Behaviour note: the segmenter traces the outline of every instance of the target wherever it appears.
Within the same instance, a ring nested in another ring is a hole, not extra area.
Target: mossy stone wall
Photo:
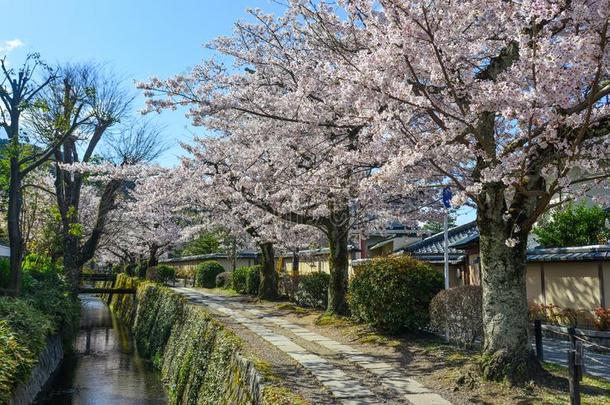
[[[278,390],[256,369],[254,361],[244,354],[243,344],[239,337],[226,328],[203,307],[188,304],[184,297],[168,288],[155,283],[142,281],[120,274],[115,284],[116,288],[135,287],[137,291],[136,295],[117,295],[112,297],[111,308],[131,328],[140,354],[153,359],[155,366],[159,368],[169,393],[170,404],[281,404],[304,403],[300,397],[287,390],[281,390],[285,393],[278,401],[276,397]],[[273,401],[267,397],[274,393]]]

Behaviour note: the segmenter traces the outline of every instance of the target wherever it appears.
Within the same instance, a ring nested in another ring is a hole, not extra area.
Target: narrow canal
[[[167,400],[159,374],[148,360],[139,357],[130,333],[111,312],[108,307],[98,296],[82,295],[81,324],[79,333],[74,344],[75,354],[66,356],[51,388],[37,403],[46,405],[55,404],[93,405],[122,404],[166,404]]]

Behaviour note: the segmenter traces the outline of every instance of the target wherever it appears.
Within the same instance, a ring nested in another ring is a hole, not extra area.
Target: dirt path
[[[278,350],[297,364],[302,374],[312,375],[339,404],[402,404],[406,402],[414,404],[447,405],[451,403],[408,376],[396,356],[380,354],[374,355],[368,354],[356,345],[343,343],[320,333],[312,327],[295,323],[291,317],[278,311],[272,306],[253,303],[242,297],[230,297],[190,288],[175,288],[176,291],[186,296],[191,302],[204,305],[242,328],[240,335],[247,331],[246,340],[252,340],[252,335],[263,341],[268,348]],[[320,397],[321,403],[327,403]]]

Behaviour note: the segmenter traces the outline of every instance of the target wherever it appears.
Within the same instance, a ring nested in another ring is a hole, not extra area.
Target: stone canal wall
[[[204,308],[188,304],[185,298],[166,287],[153,283],[140,281],[120,274],[115,283],[116,288],[137,288],[136,295],[115,295],[110,302],[112,310],[131,328],[140,354],[153,360],[155,366],[161,370],[163,380],[167,387],[171,404],[291,404],[291,393],[285,393],[280,400],[277,395],[278,389],[257,368],[258,360],[246,352],[242,341]]]
[[[57,370],[63,358],[64,354],[61,337],[57,334],[48,339],[47,344],[39,355],[37,365],[31,371],[27,381],[18,385],[13,392],[11,400],[9,402],[10,405],[26,405],[31,404],[43,388],[50,380],[55,371]]]

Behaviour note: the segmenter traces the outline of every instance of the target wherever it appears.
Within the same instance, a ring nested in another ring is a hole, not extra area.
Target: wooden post
[[[568,332],[569,338],[571,345],[571,350],[577,349],[576,348],[576,346],[575,327],[571,326],[573,327],[568,327]]]
[[[569,375],[568,377],[569,383],[570,401],[571,405],[580,405],[580,383],[579,376],[578,367],[576,363],[576,351],[571,348],[568,352],[568,369]]]
[[[110,306],[112,302],[113,294],[109,292],[107,300],[107,305]],[[110,287],[114,289],[115,287],[115,280],[112,280],[110,283],[111,286]]]
[[[536,351],[536,355],[539,361],[543,361],[544,359],[543,348],[542,339],[542,335],[541,320],[537,319],[534,321],[535,343]]]

